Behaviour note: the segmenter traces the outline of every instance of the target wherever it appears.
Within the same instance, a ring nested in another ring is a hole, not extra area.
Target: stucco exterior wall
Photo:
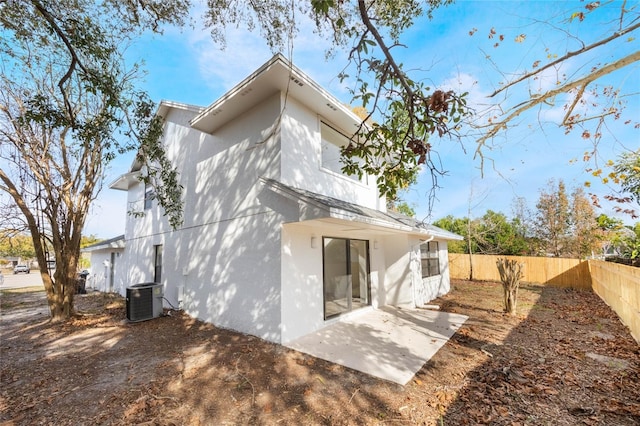
[[[395,235],[385,236],[382,241],[382,248],[384,249],[386,268],[382,277],[383,281],[378,299],[380,305],[409,305],[413,304],[413,285],[415,278],[411,273],[415,273],[411,268],[411,242],[408,235]]]
[[[259,177],[277,178],[280,172],[279,139],[275,128],[280,109],[280,96],[273,96],[216,132],[215,136],[205,134],[188,127],[189,114],[169,112],[165,133],[168,155],[180,170],[180,182],[184,189],[184,226],[172,232],[156,203],[144,218],[128,218],[126,240],[129,283],[153,281],[155,245],[163,244],[162,282],[168,306],[181,307],[192,316],[222,326],[249,333],[273,341],[280,341],[280,224],[287,220],[288,206],[260,182]],[[144,197],[143,185],[136,185],[130,191],[130,200],[142,201]]]
[[[89,269],[90,274],[87,279],[86,287],[103,292],[115,292],[124,295],[126,286],[126,278],[124,260],[124,249],[118,248],[110,248],[112,249],[95,250],[90,253],[91,265]],[[113,270],[113,284],[111,285],[110,278]],[[114,253],[113,257],[115,261],[112,264],[112,253]]]
[[[277,93],[209,135],[192,128],[189,123],[197,111],[170,107],[166,119],[165,136],[167,153],[180,172],[180,183],[184,189],[184,225],[173,232],[156,202],[142,217],[128,216],[125,235],[126,252],[121,266],[125,272],[119,292],[124,295],[127,285],[153,281],[155,245],[163,245],[162,281],[166,307],[180,308],[195,317],[214,324],[258,336],[273,342],[285,342],[313,331],[339,319],[324,320],[323,291],[323,237],[349,238],[369,241],[371,300],[372,308],[387,305],[414,305],[417,291],[422,300],[440,293],[449,283],[445,243],[440,245],[442,276],[425,280],[421,278],[418,237],[364,224],[324,220],[322,215],[300,223],[302,211],[298,202],[274,190],[259,179],[265,177],[296,188],[304,189],[380,210],[385,208],[373,180],[363,184],[322,168],[320,123],[322,118],[290,97],[285,103],[281,94]],[[129,188],[128,202],[132,210],[144,211],[144,184],[136,183]]]
[[[369,241],[369,258],[371,294],[371,307],[375,308],[386,305],[413,305],[413,293],[412,280],[416,279],[410,268],[409,238],[405,235],[394,236],[374,230],[346,231],[344,223],[334,225],[317,221],[282,225],[282,320],[283,324],[282,341],[286,342],[321,328],[340,319],[324,320],[323,279],[323,237],[349,238]],[[311,243],[311,238],[315,239],[315,248]],[[358,311],[350,313],[356,315]]]
[[[282,157],[280,181],[286,185],[322,194],[374,209],[384,210],[387,206],[379,196],[374,178],[368,178],[363,182],[359,182],[347,176],[324,169],[321,160],[321,121],[324,119],[292,98],[286,100],[286,113],[283,118],[281,135],[282,141]],[[356,129],[339,129],[349,136],[348,132]]]

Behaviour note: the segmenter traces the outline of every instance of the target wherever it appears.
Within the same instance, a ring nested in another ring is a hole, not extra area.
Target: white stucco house
[[[184,190],[184,225],[173,231],[146,187],[137,178],[143,171],[138,163],[111,184],[111,188],[127,191],[129,210],[144,211],[144,216],[128,215],[124,237],[125,249],[118,266],[115,290],[123,294],[127,285],[143,282],[162,282],[166,301],[199,319],[279,343],[287,342],[358,312],[387,305],[421,305],[449,290],[447,241],[462,238],[444,230],[386,211],[385,199],[379,196],[374,178],[365,176],[361,181],[340,173],[339,149],[356,130],[360,119],[339,101],[279,54],[206,108],[163,101],[157,111],[165,120],[164,142],[171,161],[177,167]]]
[[[118,292],[122,294],[123,290],[126,286],[124,281],[125,277],[125,271],[120,270],[125,246],[124,239],[124,234],[116,237],[96,243],[81,249],[82,253],[89,254],[91,263],[87,280],[86,285],[89,288],[104,292]]]

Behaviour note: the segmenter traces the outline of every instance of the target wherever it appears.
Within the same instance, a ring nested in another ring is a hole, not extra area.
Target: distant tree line
[[[31,261],[36,257],[32,239],[28,232],[21,230],[10,228],[0,228],[0,258],[18,257],[26,261]],[[101,240],[92,234],[87,236],[83,236],[81,240],[81,247],[85,247],[96,243]]]
[[[595,256],[619,257],[630,259],[640,258],[640,221],[633,226],[625,226],[621,220],[602,215],[597,216],[592,203],[581,188],[575,188],[569,193],[563,181],[551,180],[545,188],[541,189],[533,212],[528,206],[525,199],[518,196],[512,203],[512,216],[508,217],[504,213],[488,210],[483,216],[476,218],[464,217],[460,218],[450,215],[435,221],[434,225],[463,236],[464,241],[454,241],[449,243],[449,251],[455,253],[565,257],[584,258]]]

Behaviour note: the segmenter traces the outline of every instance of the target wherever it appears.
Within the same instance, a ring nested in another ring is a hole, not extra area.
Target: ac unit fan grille
[[[131,321],[139,321],[151,319],[154,317],[153,304],[153,287],[142,287],[140,288],[127,288],[127,319]]]

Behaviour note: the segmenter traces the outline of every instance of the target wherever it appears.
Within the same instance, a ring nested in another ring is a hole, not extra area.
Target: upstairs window
[[[321,121],[321,135],[322,167],[327,170],[337,173],[359,182],[358,175],[346,175],[342,170],[343,164],[340,160],[341,156],[340,152],[340,148],[347,145],[349,142],[349,138],[325,123]]]
[[[144,210],[148,210],[151,209],[153,200],[155,198],[155,194],[154,190],[152,186],[148,184],[145,184],[144,206]]]
[[[422,277],[425,278],[440,275],[439,260],[439,250],[437,241],[430,241],[432,242],[425,243],[420,246],[421,254]]]

